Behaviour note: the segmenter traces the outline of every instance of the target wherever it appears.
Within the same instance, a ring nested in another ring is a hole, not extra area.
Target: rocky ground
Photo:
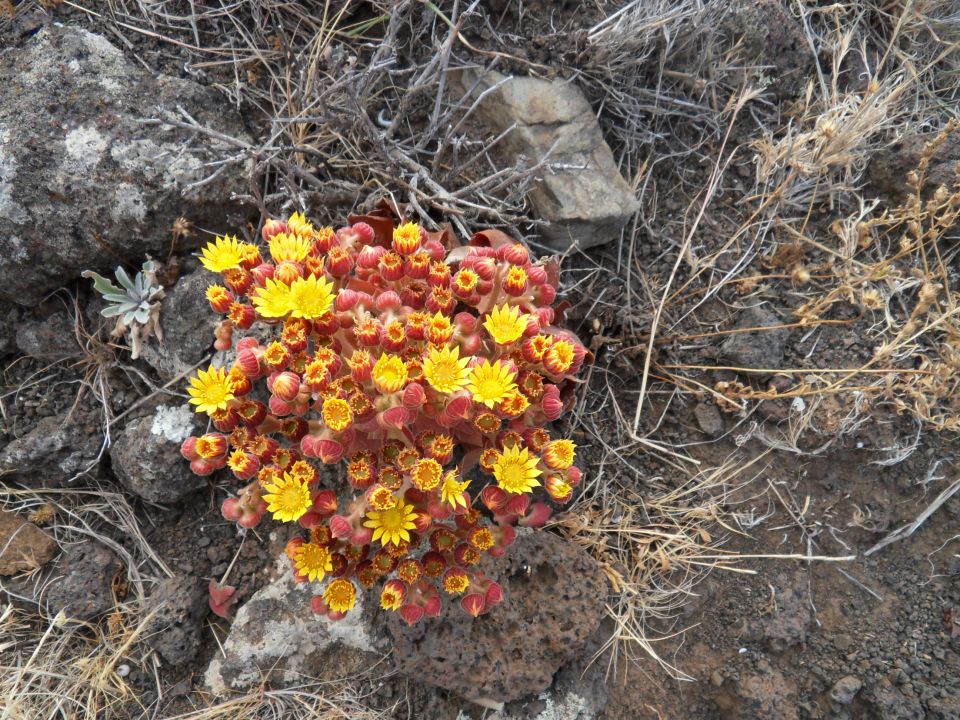
[[[374,3],[346,3],[338,35],[265,1],[250,4],[249,28],[277,27],[260,59],[235,60],[242,36],[223,14],[172,5],[179,24],[118,1],[102,14],[78,5],[22,2],[0,28],[0,345],[5,367],[0,397],[0,627],[0,704],[11,717],[272,717],[537,718],[541,720],[604,718],[960,718],[960,495],[957,477],[956,288],[957,133],[923,151],[955,111],[955,27],[931,10],[885,3],[798,9],[770,0],[703,9],[696,3],[492,3],[458,19],[459,4],[403,4],[392,16]],[[395,192],[424,223],[451,222],[460,232],[494,224],[525,238],[536,253],[561,255],[566,321],[596,352],[577,406],[562,426],[582,447],[587,477],[581,499],[547,531],[525,533],[491,573],[505,588],[506,603],[475,621],[456,611],[409,629],[378,610],[370,596],[342,623],[317,619],[281,557],[287,530],[271,522],[244,533],[220,516],[219,503],[235,486],[225,473],[197,478],[178,454],[180,442],[200,429],[183,392],[187,373],[211,356],[215,321],[202,298],[208,279],[191,252],[215,233],[255,234],[265,214],[301,209],[325,223],[370,206],[386,192]],[[151,337],[136,360],[99,314],[104,305],[80,272],[138,268],[148,254],[160,262],[162,341]],[[336,93],[293,107],[317,67],[329,86],[356,72],[356,106]],[[207,587],[215,579],[238,587],[230,622],[209,612]],[[316,27],[315,66],[296,63],[294,27]],[[315,117],[294,140],[277,130],[286,114]],[[937,209],[932,216],[897,215],[914,194]],[[937,316],[915,309],[925,289],[935,287]],[[290,68],[286,100],[276,94],[277,67]]]

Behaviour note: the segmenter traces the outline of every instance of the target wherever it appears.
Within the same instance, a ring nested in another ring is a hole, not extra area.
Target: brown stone
[[[58,549],[56,541],[35,525],[26,521],[14,514],[0,510],[0,575],[9,576],[39,568],[51,560]]]

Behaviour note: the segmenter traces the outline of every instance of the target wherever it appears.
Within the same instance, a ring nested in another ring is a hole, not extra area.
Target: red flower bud
[[[566,470],[567,482],[574,487],[578,486],[582,480],[582,473],[581,469],[575,466],[572,466]]]
[[[439,616],[442,610],[442,602],[439,596],[435,593],[425,599],[423,606],[424,614],[429,617],[435,617]]]
[[[544,504],[539,502],[533,504],[528,515],[520,520],[518,524],[525,527],[535,528],[540,527],[547,522],[552,514],[552,510]]]
[[[486,507],[496,514],[500,514],[500,511],[504,508],[510,497],[504,490],[495,485],[488,485],[480,492],[480,498]]]
[[[399,308],[402,304],[402,302],[399,294],[393,290],[387,290],[379,294],[375,301],[375,305],[378,310],[382,312],[391,309]]]
[[[238,348],[238,352],[235,364],[246,377],[253,379],[260,377],[262,370],[257,353],[253,350],[249,348]]]
[[[303,276],[299,265],[291,261],[283,261],[278,264],[274,272],[274,277],[277,281],[289,286],[296,280]]]
[[[538,286],[534,295],[534,298],[536,302],[542,305],[548,306],[552,304],[556,298],[557,294],[556,288],[552,285],[546,282],[545,284]]]
[[[338,503],[336,493],[331,490],[321,490],[315,496],[313,502],[313,510],[322,516],[326,516],[333,515],[336,511],[338,507]]]
[[[553,308],[548,306],[536,308],[536,312],[541,326],[543,328],[549,327],[553,323],[555,315]]]
[[[472,593],[463,597],[460,602],[461,607],[469,614],[475,618],[484,613],[486,608],[486,600],[484,594]]]
[[[199,458],[190,462],[191,471],[198,476],[206,476],[212,474],[217,468],[215,463],[209,460],[201,458]]]
[[[436,240],[428,240],[423,245],[421,249],[428,254],[431,259],[435,261],[440,261],[444,259],[446,255],[445,249],[442,243]]]
[[[343,288],[338,294],[335,301],[335,307],[338,312],[345,312],[351,310],[360,301],[360,293],[354,290],[347,288]]]
[[[497,582],[491,582],[485,593],[485,603],[488,610],[493,606],[503,601],[504,595],[502,588]]]
[[[375,241],[375,230],[367,223],[362,221],[353,224],[347,229],[353,239],[360,244],[368,246]]]
[[[208,586],[208,600],[210,609],[219,616],[228,619],[230,611],[230,607],[237,602],[236,592],[236,588],[232,586],[224,586],[212,578]]]
[[[380,426],[385,429],[395,428],[402,429],[410,421],[410,415],[408,410],[403,407],[394,407],[381,412],[377,417],[377,421]]]
[[[241,505],[239,498],[233,497],[228,497],[223,502],[221,508],[222,515],[227,521],[235,522],[239,520],[244,511]]]
[[[268,405],[270,413],[278,417],[284,417],[292,414],[294,409],[291,403],[282,399],[275,395],[272,395],[269,399]]]
[[[513,515],[521,516],[525,515],[530,505],[530,496],[526,494],[521,495],[516,495],[509,497],[504,507],[506,513]]]
[[[398,613],[409,626],[413,625],[421,619],[424,615],[424,610],[422,607],[415,605],[405,605],[399,608]]]
[[[472,264],[471,269],[478,275],[481,280],[488,282],[492,282],[497,266],[495,261],[492,258],[486,257],[484,258],[479,258]]]

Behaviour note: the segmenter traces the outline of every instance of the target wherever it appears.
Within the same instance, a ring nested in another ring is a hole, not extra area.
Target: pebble
[[[838,680],[833,686],[830,692],[830,698],[835,702],[842,705],[847,705],[851,703],[856,695],[860,690],[862,686],[862,682],[857,676],[848,675]]]

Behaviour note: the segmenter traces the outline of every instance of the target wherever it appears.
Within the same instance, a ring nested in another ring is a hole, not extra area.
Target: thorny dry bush
[[[129,50],[136,35],[152,39],[197,80],[214,85],[256,126],[255,141],[228,138],[235,151],[220,164],[255,162],[249,187],[239,192],[263,211],[342,214],[367,197],[392,193],[416,210],[428,228],[448,219],[466,236],[476,224],[495,225],[518,236],[534,228],[523,192],[550,164],[534,167],[523,157],[506,164],[497,152],[504,135],[482,139],[470,119],[474,104],[449,91],[457,68],[475,64],[517,74],[573,77],[586,89],[621,167],[645,207],[607,253],[567,258],[563,290],[573,304],[574,331],[591,331],[599,362],[589,370],[571,426],[593,453],[590,485],[557,529],[595,554],[610,579],[614,658],[634,656],[638,646],[657,657],[651,634],[675,631],[674,618],[698,577],[714,566],[736,569],[717,547],[729,519],[729,493],[757,469],[699,467],[688,446],[667,445],[657,434],[673,407],[697,399],[714,403],[745,418],[770,394],[795,401],[784,437],[755,436],[776,448],[808,453],[801,439],[809,432],[837,437],[869,420],[868,410],[885,403],[935,428],[955,429],[957,413],[952,372],[957,362],[957,280],[950,268],[957,188],[882,210],[863,189],[863,172],[871,155],[906,134],[942,130],[957,104],[959,36],[949,0],[873,0],[824,4],[784,2],[800,24],[816,64],[801,97],[785,104],[768,91],[769,69],[743,58],[739,42],[718,29],[729,4],[689,0],[594,1],[578,16],[554,13],[546,20],[521,3],[439,2],[168,2],[112,0],[106,3],[68,2],[89,15]],[[821,367],[812,355],[774,390],[752,380],[716,388],[705,367],[689,363],[688,350],[738,331],[701,316],[708,303],[719,300],[731,311],[779,297],[796,298],[786,325],[805,334],[852,321],[841,306],[852,305],[869,324],[875,356],[860,368]],[[555,47],[548,66],[514,52],[529,40],[524,22],[538,28],[538,45]],[[181,110],[174,115],[143,119],[194,128],[198,140],[211,133]],[[17,662],[44,651],[36,638],[14,633]],[[649,458],[674,478],[651,474]],[[746,167],[754,179],[745,185],[736,179]]]

